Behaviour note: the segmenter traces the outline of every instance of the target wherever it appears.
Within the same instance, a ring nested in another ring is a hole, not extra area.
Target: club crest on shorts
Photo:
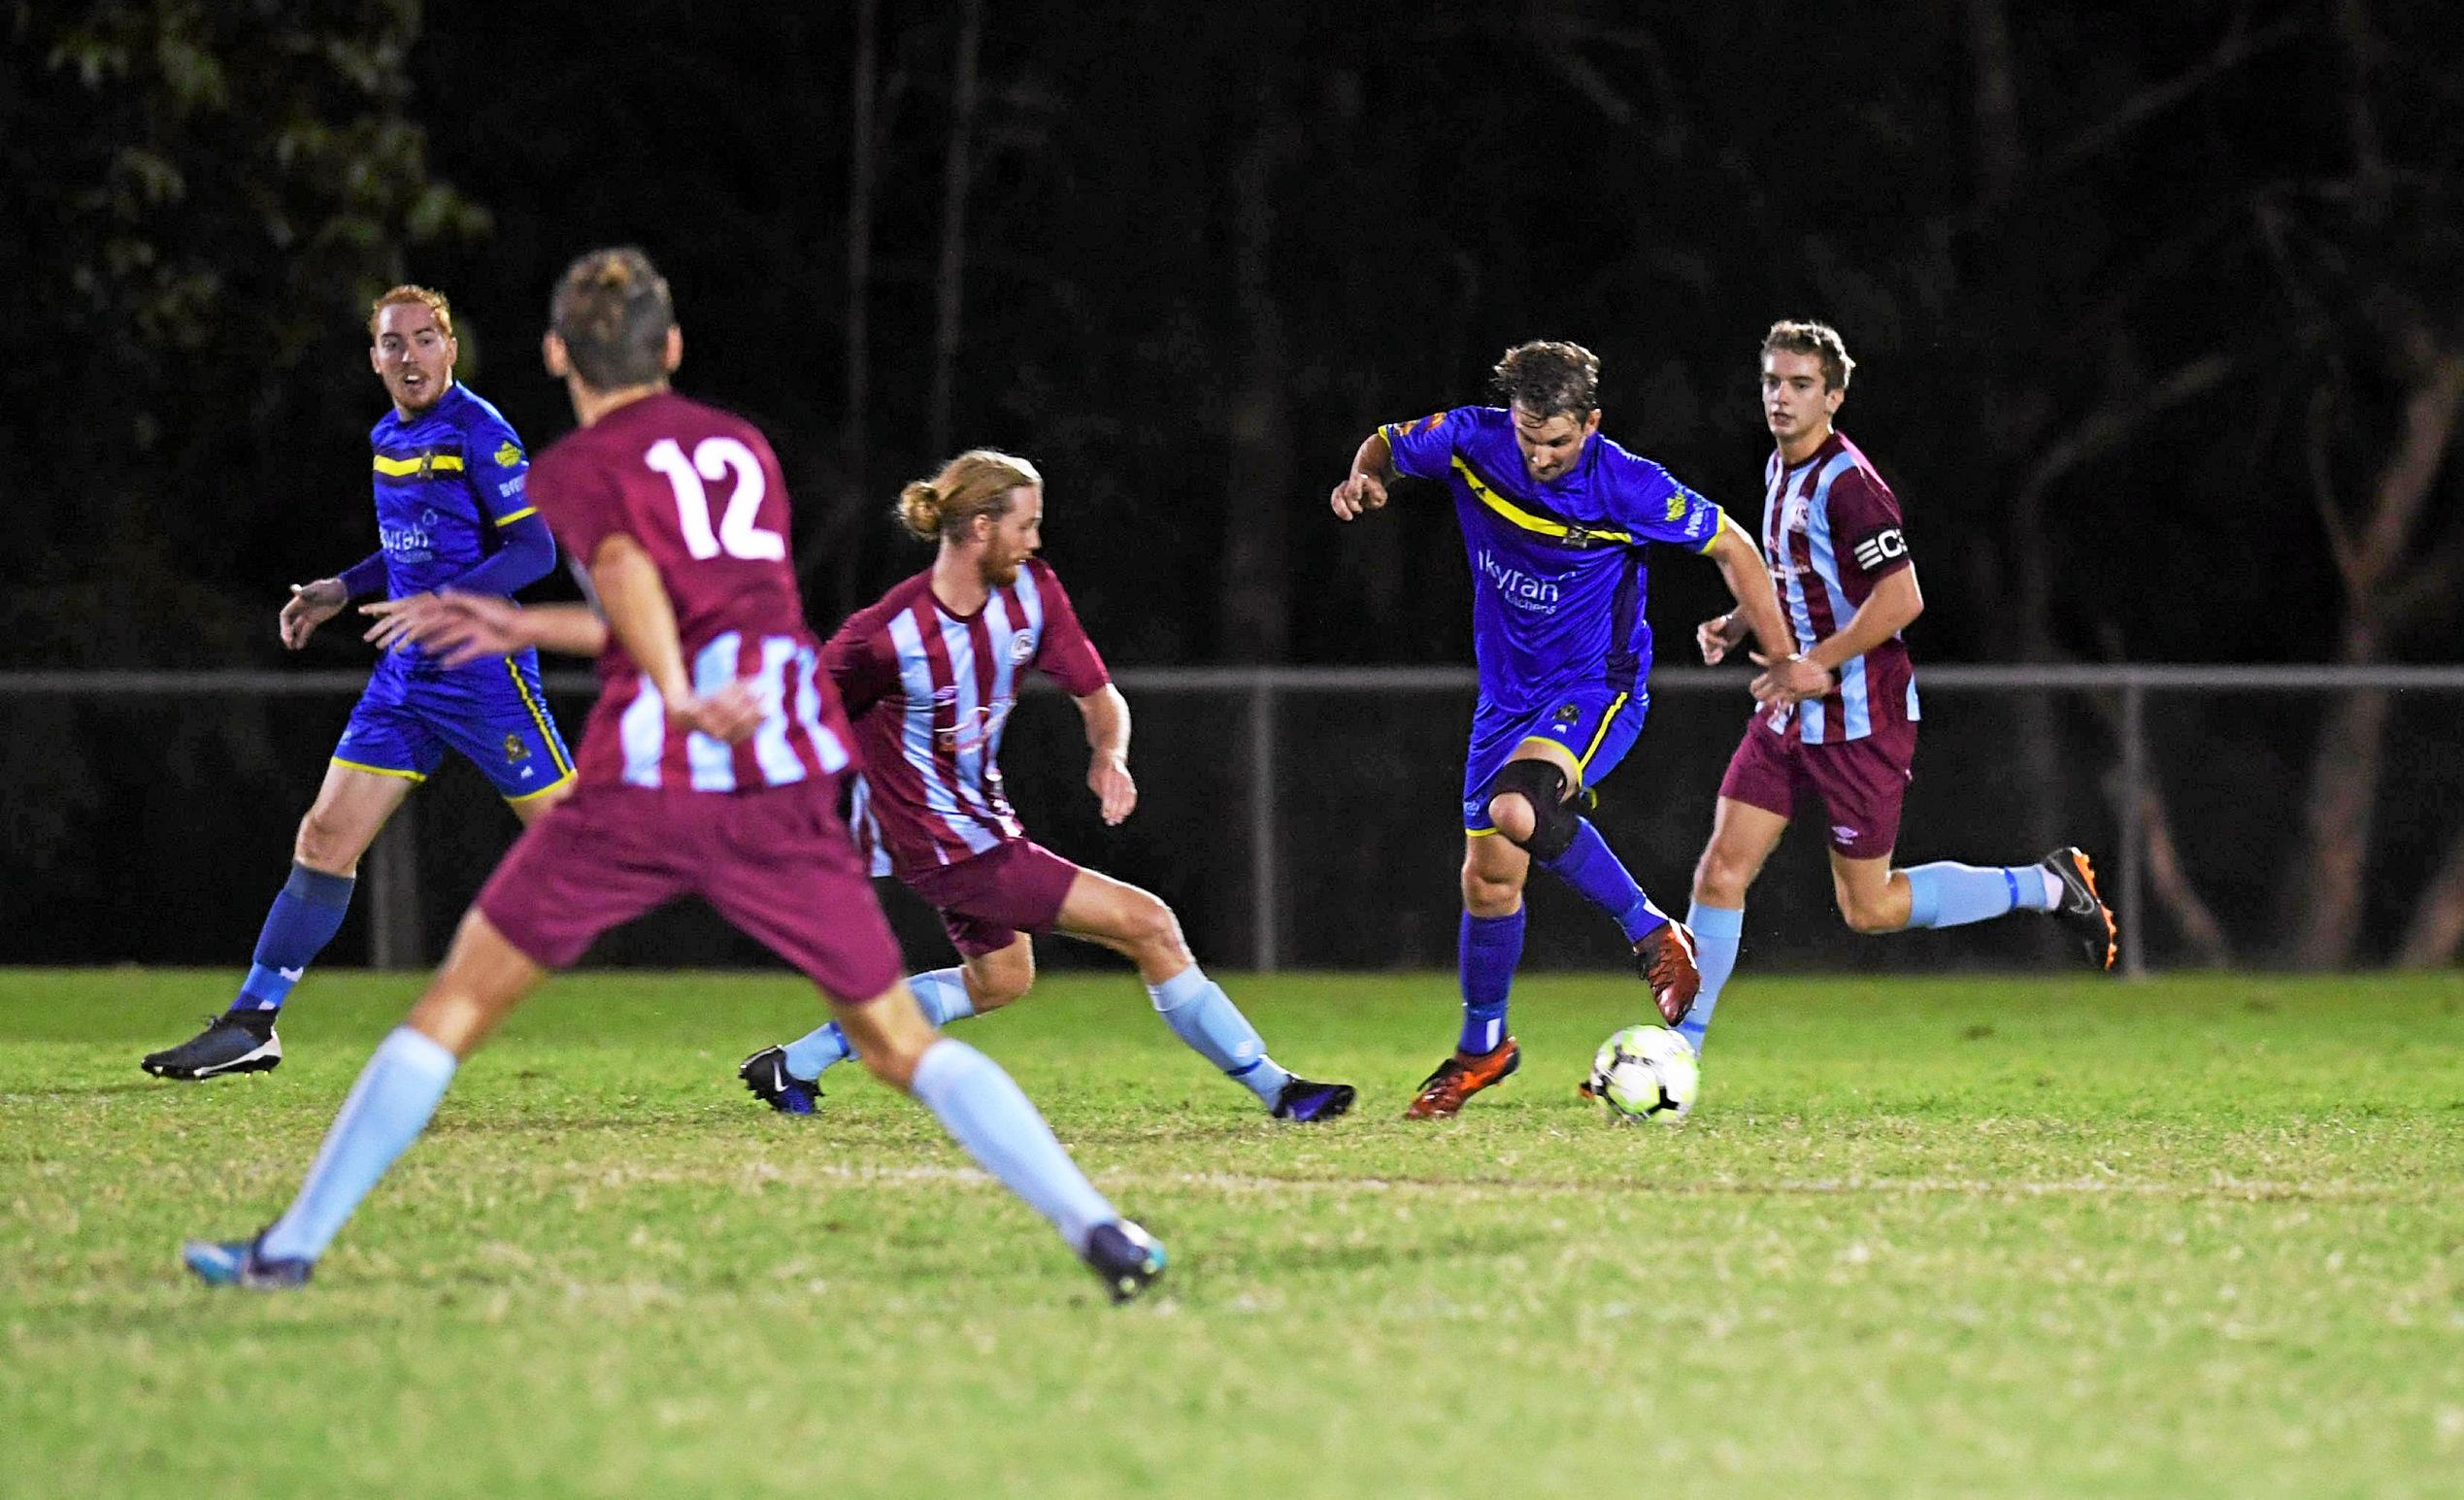
[[[1560,706],[1552,716],[1552,721],[1559,725],[1571,725],[1581,718],[1581,708],[1579,704],[1570,702]]]
[[[529,757],[530,752],[518,734],[510,732],[504,737],[503,748],[507,764],[516,764]]]

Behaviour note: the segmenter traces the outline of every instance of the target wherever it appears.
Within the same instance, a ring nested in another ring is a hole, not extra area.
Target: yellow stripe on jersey
[[[1563,523],[1523,510],[1497,494],[1459,455],[1451,459],[1451,467],[1482,504],[1512,524],[1533,533],[1563,539],[1575,534],[1574,530]],[[1585,528],[1581,532],[1583,537],[1600,541],[1631,544],[1634,539],[1628,531]]]
[[[523,679],[518,664],[513,656],[503,658],[520,698],[538,726],[542,740],[561,777],[570,777],[574,770],[562,748],[557,734],[544,708]]]
[[[494,524],[500,528],[536,514],[536,506],[531,506],[495,518]]]
[[[398,458],[377,453],[372,461],[375,472],[391,477],[403,477],[428,472],[462,472],[464,468],[463,457],[451,454],[428,454]]]

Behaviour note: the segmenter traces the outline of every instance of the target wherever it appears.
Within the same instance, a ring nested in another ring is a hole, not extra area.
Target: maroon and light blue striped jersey
[[[852,719],[862,778],[856,822],[859,838],[873,845],[875,873],[901,876],[966,860],[1025,835],[1005,792],[996,757],[1023,673],[1039,669],[1075,698],[1097,692],[1110,683],[1109,674],[1049,564],[1031,557],[1012,583],[993,588],[982,609],[962,617],[933,594],[930,569],[903,582],[842,625],[823,649],[822,663]]]
[[[726,793],[788,784],[844,769],[849,762],[847,722],[829,680],[817,672],[818,648],[806,623],[788,547],[790,501],[776,457],[760,430],[732,414],[665,391],[623,405],[542,451],[530,472],[529,495],[570,555],[587,567],[606,537],[625,534],[652,558],[671,603],[694,690],[708,695],[737,678],[750,680],[772,707],[750,739],[736,746],[669,724],[659,689],[613,635],[596,664],[602,686],[575,759],[580,783]]]
[[[1911,564],[1896,497],[1861,451],[1837,431],[1802,464],[1786,466],[1776,449],[1767,462],[1762,545],[1779,598],[1800,651],[1808,651],[1846,625],[1881,579]],[[1807,745],[1851,741],[1920,717],[1913,664],[1904,643],[1897,635],[1840,666],[1832,692],[1793,706],[1775,706],[1767,717],[1772,729],[1784,731],[1793,717],[1795,731]]]

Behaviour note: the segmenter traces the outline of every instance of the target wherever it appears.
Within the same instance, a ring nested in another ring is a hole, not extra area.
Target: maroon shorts
[[[948,934],[962,957],[971,958],[1008,949],[1022,932],[1041,934],[1051,930],[1081,868],[1029,840],[1011,840],[969,859],[921,871],[902,883],[939,911]]]
[[[836,805],[836,779],[824,776],[783,787],[731,794],[586,784],[524,831],[478,896],[476,906],[517,950],[551,970],[573,965],[599,935],[680,896],[700,896],[729,922],[771,949],[835,999],[863,1002],[885,992],[902,973],[901,956]]]
[[[1895,846],[1917,736],[1914,722],[1887,726],[1858,740],[1808,746],[1793,732],[1777,732],[1758,715],[1752,719],[1720,783],[1718,795],[1792,818],[1801,794],[1811,789],[1825,813],[1831,846],[1847,858],[1863,859],[1887,856]]]

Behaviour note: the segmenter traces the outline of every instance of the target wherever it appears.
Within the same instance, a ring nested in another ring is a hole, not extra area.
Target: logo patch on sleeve
[[[1667,502],[1665,519],[1671,522],[1679,521],[1685,517],[1689,505],[1687,497],[1682,493],[1671,495]]]
[[[1907,555],[1907,545],[1900,527],[1884,528],[1855,545],[1853,551],[1854,559],[1860,568],[1871,572],[1891,561]]]
[[[500,467],[509,468],[515,467],[523,460],[523,452],[516,444],[509,440],[500,446],[493,455],[495,461]]]

